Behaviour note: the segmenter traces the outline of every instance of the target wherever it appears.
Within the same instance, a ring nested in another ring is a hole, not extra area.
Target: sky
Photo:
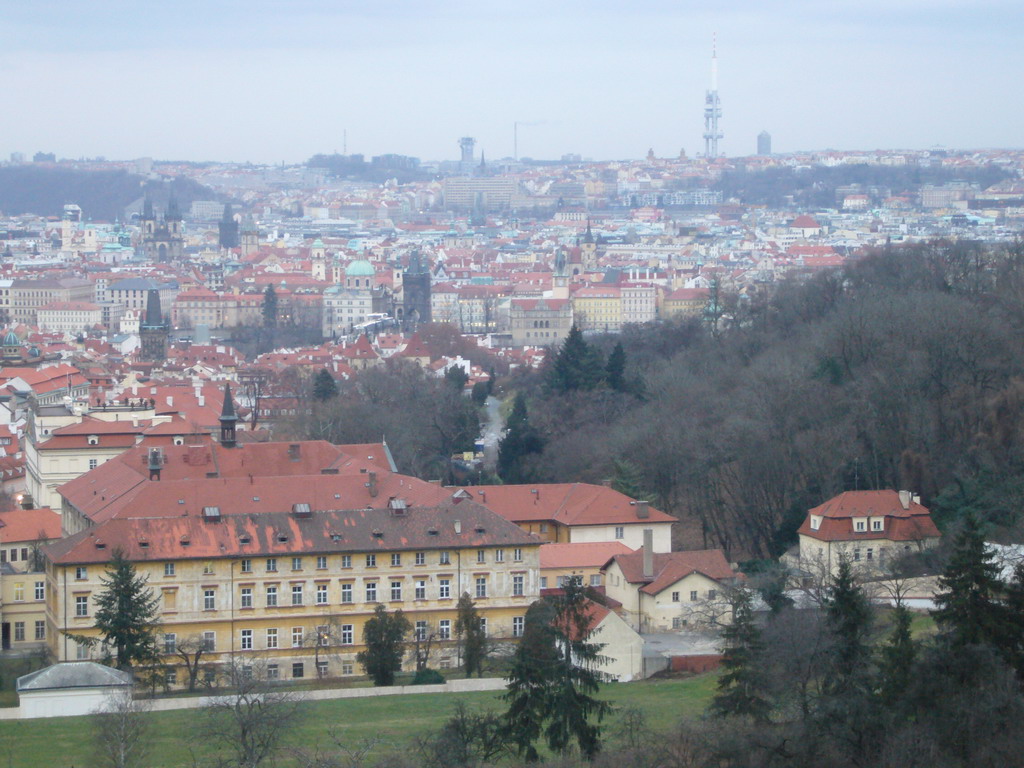
[[[1024,75],[1024,3],[1019,0],[674,0],[362,0],[211,0],[119,1],[0,0],[0,88],[3,98],[0,156],[48,150],[59,157],[297,163],[317,153],[407,154],[430,160],[457,160],[459,136],[472,136],[488,158],[512,156],[517,122],[519,156],[553,159],[572,152],[597,160],[640,158],[650,149],[661,157],[703,152],[703,95],[709,84],[712,41],[717,43],[724,155],[753,155],[760,130],[771,133],[774,151],[1024,147],[1024,103],[1018,91]]]

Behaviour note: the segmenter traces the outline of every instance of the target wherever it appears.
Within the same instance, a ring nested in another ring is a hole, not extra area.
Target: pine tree
[[[479,614],[472,599],[468,593],[463,593],[458,602],[457,608],[456,631],[461,642],[463,667],[466,677],[470,677],[475,672],[479,678],[482,673],[482,663],[486,654],[486,635],[482,625]]]
[[[148,578],[138,575],[133,564],[124,557],[121,549],[115,549],[105,575],[100,578],[103,588],[95,597],[94,623],[104,643],[113,648],[118,668],[129,672],[136,665],[155,661],[158,655],[155,630],[159,622],[159,599],[148,585]],[[68,634],[71,638],[82,644],[95,645],[97,638]]]
[[[610,388],[618,392],[622,392],[626,391],[625,369],[626,361],[626,355],[621,342],[617,342],[608,358],[606,369],[606,380]]]
[[[499,475],[505,484],[528,482],[531,478],[526,463],[531,455],[539,454],[543,451],[544,443],[540,436],[529,423],[526,401],[522,393],[517,393],[507,423],[506,433],[499,445],[497,469]]]
[[[557,353],[548,371],[547,384],[552,391],[559,394],[580,390],[590,390],[599,386],[605,378],[604,363],[600,352],[585,341],[580,330],[574,325]]]
[[[828,589],[824,603],[826,625],[830,633],[829,676],[825,683],[826,690],[839,695],[865,690],[870,686],[868,673],[871,650],[869,640],[872,618],[870,602],[864,592],[856,582],[851,563],[843,557]]]
[[[405,646],[404,641],[412,626],[400,608],[390,615],[382,604],[378,604],[372,617],[365,622],[363,632],[363,641],[366,648],[357,654],[357,661],[373,680],[375,686],[389,686],[394,684],[395,675],[400,669]]]
[[[261,312],[264,326],[268,328],[272,328],[277,326],[278,318],[278,299],[273,283],[269,283],[264,292],[264,296],[261,305]]]
[[[972,513],[965,518],[963,527],[955,540],[953,553],[945,570],[937,581],[942,591],[935,596],[936,609],[930,612],[950,643],[956,646],[973,645],[986,643],[999,648],[1009,619],[1006,609],[999,599],[1002,587],[999,577],[999,569],[993,559],[993,552],[985,543],[981,526]]]
[[[907,692],[913,678],[913,672],[918,650],[910,630],[912,617],[909,609],[901,603],[897,605],[892,614],[893,628],[887,643],[881,648],[879,670],[879,693],[882,703],[890,708]]]
[[[561,595],[537,601],[527,612],[523,637],[515,652],[504,698],[510,703],[505,722],[509,739],[528,762],[534,762],[539,757],[534,744],[542,734],[551,751],[564,752],[574,740],[587,760],[592,758],[600,751],[600,722],[610,709],[609,703],[593,698],[599,689],[600,675],[595,668],[600,661],[602,645],[590,642],[591,631],[586,590],[571,579],[565,586]]]
[[[333,377],[325,367],[319,371],[314,381],[313,388],[313,397],[316,401],[323,402],[330,400],[337,396],[338,392],[338,387]]]
[[[745,590],[738,590],[733,600],[733,620],[722,633],[725,647],[721,663],[723,671],[717,683],[717,692],[711,704],[712,713],[723,716],[747,716],[762,722],[767,721],[772,708],[766,693],[768,687],[765,674],[764,644],[759,629],[754,620],[751,593]]]

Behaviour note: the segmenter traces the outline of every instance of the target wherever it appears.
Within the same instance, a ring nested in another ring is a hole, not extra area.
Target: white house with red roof
[[[798,530],[800,567],[807,569],[817,566],[832,574],[842,559],[847,558],[860,568],[880,570],[893,557],[935,546],[942,537],[931,518],[929,510],[920,503],[920,498],[907,491],[879,490],[875,491],[847,491],[810,510],[804,522]]]

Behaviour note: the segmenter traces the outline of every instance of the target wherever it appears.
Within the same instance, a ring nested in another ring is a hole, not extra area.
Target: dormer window
[[[858,520],[854,522],[855,532],[866,532],[866,522],[862,520]]]
[[[881,518],[875,518],[871,520],[871,531],[883,531],[884,527],[884,520]]]
[[[91,446],[98,445],[99,439],[97,435],[89,435],[87,438],[87,444]]]
[[[811,530],[819,530],[822,521],[822,517],[818,515],[811,515],[810,520],[810,526]]]

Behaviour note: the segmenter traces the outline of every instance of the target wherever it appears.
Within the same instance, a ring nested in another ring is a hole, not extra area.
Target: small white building
[[[93,662],[81,661],[77,662],[61,662],[18,678],[17,683],[21,718],[35,718],[86,715],[95,712],[105,706],[109,696],[120,690],[133,685],[133,679],[130,674]]]

